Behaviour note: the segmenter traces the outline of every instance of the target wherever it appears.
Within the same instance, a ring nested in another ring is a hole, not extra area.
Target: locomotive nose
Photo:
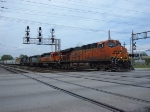
[[[128,59],[128,53],[126,48],[122,46],[116,46],[118,47],[114,48],[112,52],[113,56],[114,57],[118,58],[120,60],[124,60]]]

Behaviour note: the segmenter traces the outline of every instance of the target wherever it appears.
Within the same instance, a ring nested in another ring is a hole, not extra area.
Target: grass
[[[134,68],[150,68],[150,65],[134,65]]]

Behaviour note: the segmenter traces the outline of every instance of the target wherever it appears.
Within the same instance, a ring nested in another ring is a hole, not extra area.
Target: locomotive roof
[[[98,42],[98,44],[106,42],[120,42],[118,40],[114,40],[110,39],[112,40],[107,40]]]
[[[41,54],[42,55],[50,55],[52,53],[50,52]]]

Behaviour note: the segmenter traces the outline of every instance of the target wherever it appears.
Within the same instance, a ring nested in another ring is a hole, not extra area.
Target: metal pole
[[[111,40],[110,33],[110,29],[108,32],[108,40]]]
[[[134,34],[132,29],[132,54],[134,53],[133,50],[134,45],[133,47],[134,40]],[[132,66],[133,71],[134,69],[134,57],[132,57],[132,62],[131,60]]]

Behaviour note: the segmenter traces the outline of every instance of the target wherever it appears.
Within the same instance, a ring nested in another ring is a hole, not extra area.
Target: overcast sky
[[[0,56],[5,54],[9,54],[15,57],[19,57],[20,54],[22,54],[30,56],[44,53],[45,52],[51,52],[51,46],[45,45],[41,45],[23,44],[23,38],[25,35],[25,30],[26,26],[30,26],[30,37],[35,38],[37,37],[37,28],[42,27],[43,38],[49,38],[50,34],[50,29],[55,28],[55,37],[61,40],[61,49],[65,49],[71,47],[81,46],[83,45],[101,41],[108,39],[108,29],[111,33],[111,39],[115,39],[119,40],[122,44],[122,46],[125,41],[126,45],[126,49],[130,50],[130,41],[132,29],[134,33],[138,33],[146,31],[150,31],[150,0],[89,0],[0,0]],[[137,49],[138,50],[150,49],[150,38],[145,39],[141,39],[136,41]],[[150,34],[147,35],[150,36]]]

